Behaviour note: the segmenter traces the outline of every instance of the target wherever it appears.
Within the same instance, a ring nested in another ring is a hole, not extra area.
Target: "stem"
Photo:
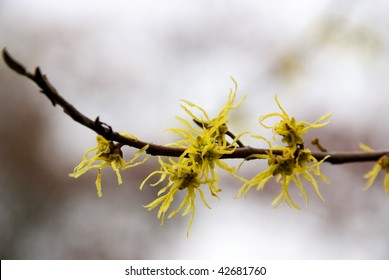
[[[69,115],[73,120],[94,131],[108,140],[139,149],[143,148],[144,146],[149,145],[146,153],[156,156],[163,156],[178,157],[186,150],[182,148],[172,147],[155,144],[124,136],[113,130],[112,127],[100,121],[98,116],[95,120],[90,119],[79,111],[71,104],[61,96],[55,88],[49,81],[46,75],[42,74],[39,67],[36,67],[34,73],[28,72],[23,65],[10,56],[5,47],[2,52],[3,58],[6,64],[17,73],[30,79],[40,88],[42,93],[52,102],[53,106],[59,105],[63,109],[65,114]],[[377,161],[384,155],[389,154],[389,151],[376,151],[372,152],[312,152],[312,154],[318,161],[329,155],[330,157],[324,161],[332,164],[336,164],[356,162],[373,161]],[[233,153],[223,155],[222,158],[226,158],[245,159],[254,154],[266,154],[270,149],[263,149],[253,148],[238,142],[239,146]],[[281,154],[282,150],[272,150],[273,154]],[[232,133],[230,137],[234,137]]]

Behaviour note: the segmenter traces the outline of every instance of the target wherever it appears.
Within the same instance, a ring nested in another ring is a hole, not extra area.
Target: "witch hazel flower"
[[[325,126],[329,122],[322,122],[329,118],[330,114],[323,116],[313,123],[303,122],[298,122],[294,117],[290,117],[281,106],[276,96],[275,101],[281,112],[271,113],[264,116],[260,117],[260,123],[263,127],[273,130],[273,140],[275,141],[277,137],[281,137],[281,141],[287,146],[272,145],[270,141],[261,136],[253,136],[256,138],[266,141],[269,147],[269,151],[265,154],[254,154],[245,160],[257,158],[267,160],[268,166],[266,170],[259,173],[249,180],[243,179],[244,184],[238,192],[237,197],[243,196],[246,197],[249,191],[254,187],[258,190],[263,189],[268,181],[273,178],[281,185],[281,191],[273,200],[272,204],[278,207],[285,202],[291,207],[295,209],[300,209],[292,198],[289,191],[291,181],[299,188],[301,196],[305,198],[307,205],[309,201],[307,193],[303,185],[303,179],[309,182],[320,199],[324,200],[319,190],[318,184],[315,176],[326,182],[330,182],[320,171],[320,166],[329,156],[326,157],[319,161],[313,156],[310,149],[304,147],[304,140],[302,136],[308,132],[311,128],[319,128]],[[264,121],[273,117],[282,119],[272,126],[265,125]]]
[[[122,179],[120,171],[143,164],[148,158],[148,156],[141,161],[135,162],[147,149],[148,145],[145,146],[138,151],[129,162],[123,159],[123,154],[121,150],[122,145],[105,139],[102,135],[97,135],[96,139],[97,143],[97,146],[90,149],[85,153],[80,163],[74,168],[73,172],[68,175],[74,178],[77,178],[89,171],[93,169],[97,169],[97,178],[95,183],[96,185],[98,197],[102,197],[102,188],[101,183],[102,175],[101,170],[106,167],[111,167],[116,174],[118,181],[118,185],[122,184]],[[121,133],[121,135],[128,137],[135,138],[131,135],[126,133]],[[97,152],[93,156],[89,158],[88,155],[93,152]]]
[[[146,206],[150,211],[159,205],[158,218],[164,221],[165,214],[176,195],[185,190],[186,195],[180,207],[167,217],[173,217],[181,210],[186,207],[182,214],[185,215],[191,212],[191,217],[188,228],[188,233],[192,224],[194,216],[195,202],[196,192],[200,195],[204,205],[210,208],[206,202],[201,187],[203,185],[207,185],[211,195],[218,198],[218,194],[221,190],[219,180],[218,168],[232,174],[236,169],[228,165],[222,159],[223,155],[231,154],[242,144],[239,139],[245,132],[236,136],[230,132],[228,128],[229,112],[234,109],[240,106],[244,100],[245,96],[236,104],[235,101],[237,90],[237,83],[232,79],[235,85],[235,90],[231,89],[227,102],[216,117],[210,118],[206,111],[202,108],[191,102],[182,99],[183,105],[181,106],[188,116],[192,118],[193,124],[181,117],[177,117],[178,121],[185,127],[181,128],[170,128],[168,130],[179,136],[182,139],[167,145],[185,149],[177,161],[170,158],[168,163],[159,158],[161,169],[150,174],[142,183],[141,189],[153,175],[161,174],[160,180],[150,186],[155,186],[161,183],[167,178],[168,184],[158,192],[158,198]],[[200,114],[194,114],[194,109]]]

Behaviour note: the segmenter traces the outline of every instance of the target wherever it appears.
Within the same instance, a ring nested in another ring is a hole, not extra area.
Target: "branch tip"
[[[27,74],[26,68],[12,57],[5,48],[3,48],[2,53],[3,58],[8,67],[9,67],[16,72],[21,75],[26,76]]]

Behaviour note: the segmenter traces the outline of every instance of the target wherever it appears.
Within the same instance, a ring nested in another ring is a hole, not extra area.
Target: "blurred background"
[[[179,126],[174,116],[184,116],[178,99],[187,99],[201,106],[213,116],[223,106],[233,85],[230,75],[239,83],[239,97],[248,94],[246,102],[233,113],[229,126],[236,134],[245,131],[270,136],[258,123],[259,116],[278,110],[273,99],[276,94],[288,113],[298,119],[313,122],[323,115],[333,113],[330,125],[307,135],[307,139],[319,137],[323,146],[332,151],[356,151],[360,142],[379,150],[389,149],[388,99],[389,87],[389,5],[387,1],[289,1],[207,0],[185,1],[172,0],[106,1],[0,0],[0,44],[30,69],[38,65],[65,98],[92,119],[98,116],[117,131],[125,131],[147,141],[164,144],[177,140],[166,128]],[[260,192],[253,191],[244,199],[233,199],[242,183],[221,173],[221,201],[207,195],[211,211],[198,202],[194,222],[188,239],[186,233],[189,216],[174,216],[161,227],[155,211],[147,211],[143,206],[155,199],[158,189],[146,187],[140,192],[139,185],[148,174],[159,167],[153,157],[146,164],[122,173],[124,183],[120,186],[110,170],[103,170],[103,198],[97,198],[95,184],[96,172],[92,171],[76,180],[68,176],[87,150],[95,145],[95,134],[73,121],[58,108],[54,108],[31,81],[15,74],[0,61],[0,253],[1,259],[325,259],[389,259],[389,198],[384,194],[382,173],[371,188],[364,192],[364,175],[375,163],[358,163],[335,166],[323,163],[322,172],[331,179],[331,184],[319,183],[325,202],[320,201],[305,183],[311,199],[308,207],[296,190],[291,193],[303,210],[297,211],[284,205],[275,210],[270,203],[281,187],[273,182]],[[246,164],[240,173],[250,178],[267,165],[258,161]],[[265,147],[263,143],[247,136],[242,139],[248,146]],[[128,159],[136,152],[127,147],[124,157]],[[230,160],[229,164],[238,166],[241,160]]]

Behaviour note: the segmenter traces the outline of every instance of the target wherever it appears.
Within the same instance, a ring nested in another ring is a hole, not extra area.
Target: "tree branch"
[[[108,125],[100,121],[99,116],[94,120],[90,119],[79,111],[71,104],[61,96],[55,88],[49,81],[46,75],[42,74],[39,67],[36,67],[34,72],[28,72],[23,65],[10,56],[5,47],[2,52],[3,58],[6,64],[17,73],[30,79],[41,89],[40,92],[44,94],[51,102],[54,106],[58,105],[63,109],[66,114],[70,116],[73,120],[94,131],[108,140],[139,149],[143,148],[145,145],[149,145],[146,153],[156,156],[164,156],[179,157],[184,151],[184,149],[175,147],[166,146],[155,144],[124,136],[115,131]],[[321,160],[329,155],[330,157],[325,160],[327,163],[338,164],[354,162],[372,161],[376,161],[384,155],[389,154],[389,151],[375,151],[373,152],[312,152],[312,154],[317,160]],[[245,146],[240,143],[238,148],[232,153],[223,155],[222,158],[227,158],[244,159],[255,154],[266,154],[270,149],[261,149]],[[273,150],[273,154],[281,154],[282,150]]]

